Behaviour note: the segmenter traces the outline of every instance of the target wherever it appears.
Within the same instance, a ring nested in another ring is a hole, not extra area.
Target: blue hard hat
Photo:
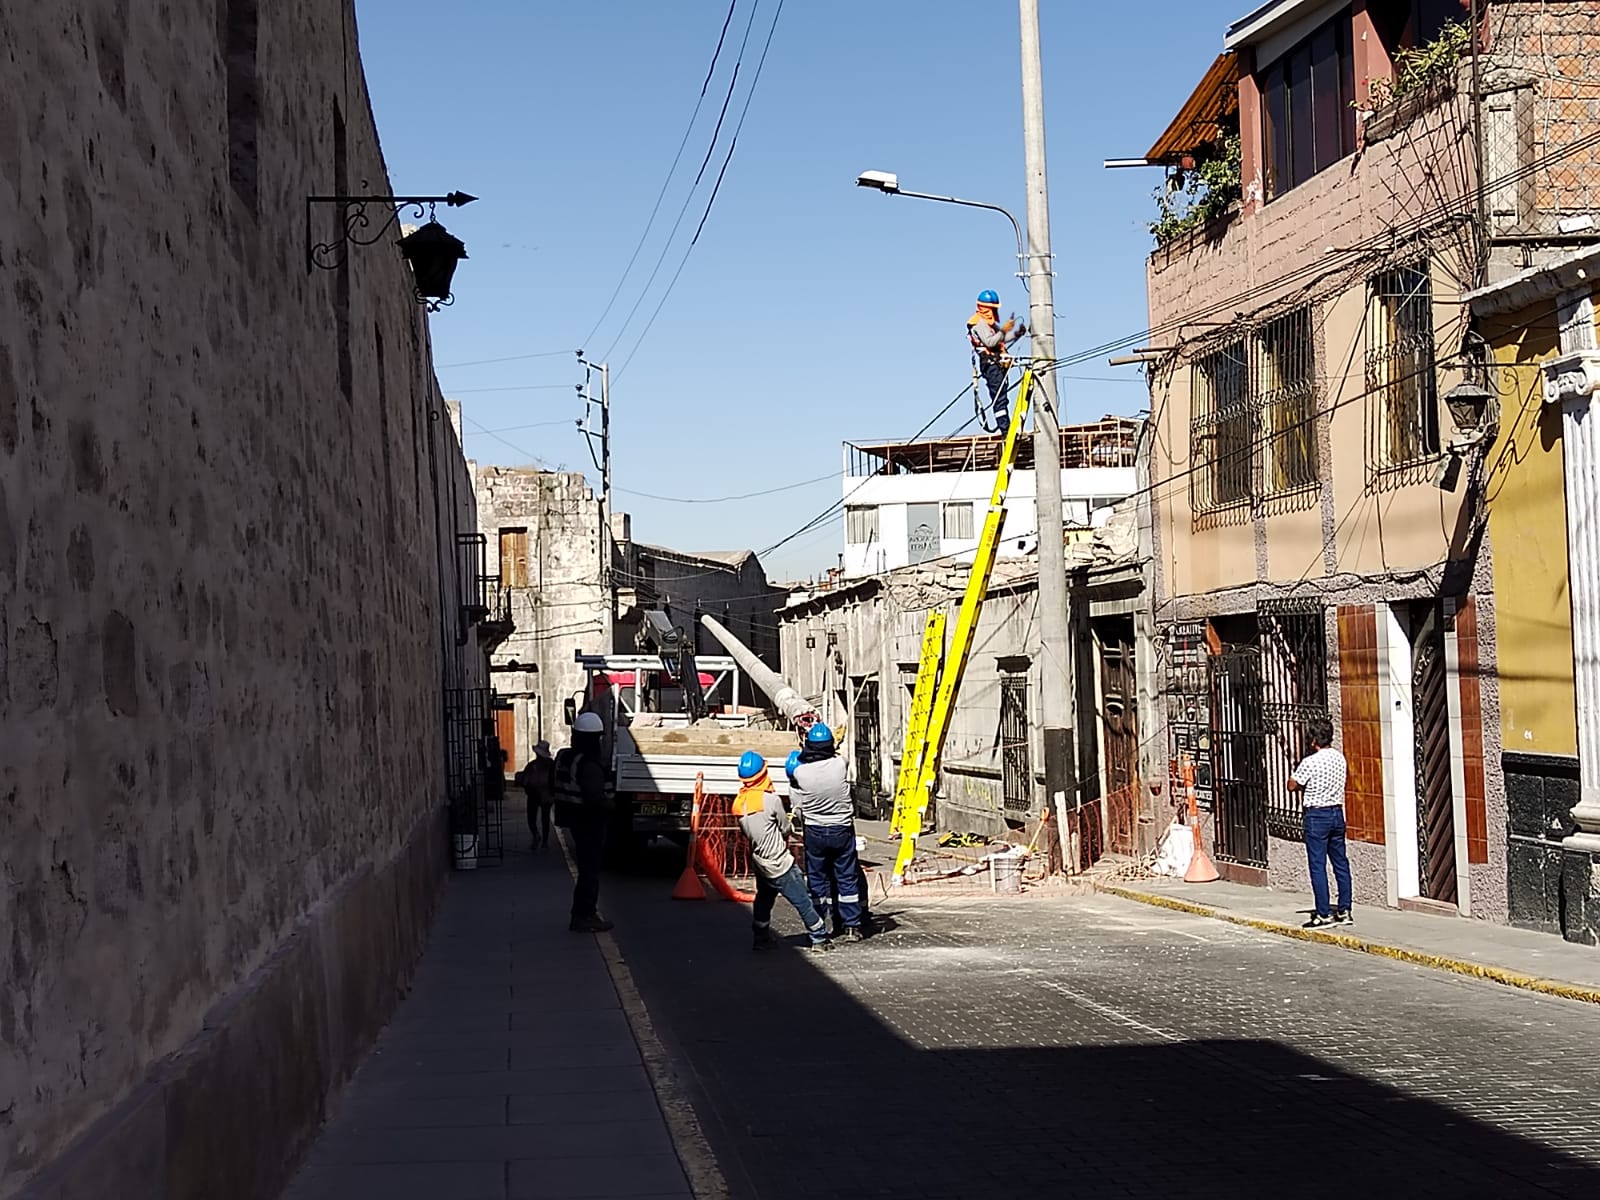
[[[800,764],[801,752],[797,749],[790,752],[785,763],[785,771],[792,784],[795,770]]]
[[[985,289],[978,294],[977,301],[978,305],[984,305],[998,307],[1000,302],[997,292],[991,289]]]
[[[806,743],[809,748],[831,748],[836,741],[830,727],[819,721],[810,726],[806,734]]]
[[[758,777],[766,768],[766,762],[764,758],[758,751],[748,750],[741,755],[738,765],[738,777],[743,780],[749,780]]]

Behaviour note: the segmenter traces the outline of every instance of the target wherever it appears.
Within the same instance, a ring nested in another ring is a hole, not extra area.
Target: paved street
[[[898,896],[880,907],[899,927],[867,946],[840,949],[821,963],[801,952],[751,955],[745,914],[733,904],[669,902],[670,870],[658,878],[608,879],[602,901],[660,1036],[690,1078],[696,1106],[734,1195],[762,1200],[1075,1194],[1103,1196],[1596,1196],[1600,1183],[1600,1009],[1102,896],[1012,901]]]

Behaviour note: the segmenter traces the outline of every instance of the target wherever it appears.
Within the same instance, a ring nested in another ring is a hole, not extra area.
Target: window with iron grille
[[[1247,337],[1236,339],[1198,359],[1192,372],[1192,444],[1191,501],[1198,514],[1298,490],[1317,483],[1315,361],[1310,306],[1303,306],[1267,320]]]
[[[1426,260],[1379,273],[1370,280],[1366,329],[1365,371],[1369,475],[1378,476],[1428,462],[1440,452],[1440,426],[1436,381],[1431,286]]]
[[[1031,805],[1032,790],[1028,712],[1028,677],[1026,673],[1008,671],[1001,674],[1000,721],[1003,806],[1007,812],[1026,813]]]
[[[1315,430],[1316,398],[1311,314],[1309,306],[1292,310],[1264,324],[1255,338],[1252,389],[1261,418],[1263,443],[1262,489],[1266,495],[1284,494],[1313,484],[1318,480]]]
[[[846,506],[846,544],[857,545],[870,544],[878,541],[878,509],[874,506]]]
[[[1238,339],[1197,359],[1191,372],[1192,405],[1190,499],[1195,512],[1208,512],[1250,500],[1254,415],[1249,401],[1248,370],[1245,339]]]
[[[971,540],[974,536],[974,511],[972,502],[947,503],[943,509],[943,524],[942,535],[945,540]]]

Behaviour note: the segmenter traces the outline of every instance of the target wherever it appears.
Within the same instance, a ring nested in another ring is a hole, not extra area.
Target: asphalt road
[[[651,876],[607,876],[601,900],[661,1038],[689,1081],[697,1112],[735,1196],[765,1200],[890,1197],[924,1200],[1032,1195],[1373,1197],[1600,1196],[1600,1009],[1105,897],[954,900],[900,893],[874,910],[897,920],[894,931],[819,959],[795,949],[752,955],[746,913],[733,904],[671,902],[672,864]],[[792,910],[778,915],[798,935]]]

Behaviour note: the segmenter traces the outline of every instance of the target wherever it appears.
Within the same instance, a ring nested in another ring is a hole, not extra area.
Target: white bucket
[[[455,868],[459,870],[475,870],[478,864],[476,835],[455,835],[454,840]]]
[[[989,856],[988,861],[990,865],[992,889],[994,893],[1012,895],[1021,893],[1023,853],[1017,850],[1011,850]]]

